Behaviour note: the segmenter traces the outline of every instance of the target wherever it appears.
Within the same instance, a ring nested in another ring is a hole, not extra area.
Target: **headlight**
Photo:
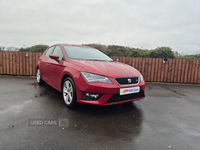
[[[99,82],[111,84],[113,83],[110,81],[111,80],[107,78],[107,77],[95,74],[85,72],[81,72],[81,73],[86,80],[87,82],[91,83],[95,82]]]
[[[140,76],[141,82],[144,80],[143,75],[142,77],[142,73]]]

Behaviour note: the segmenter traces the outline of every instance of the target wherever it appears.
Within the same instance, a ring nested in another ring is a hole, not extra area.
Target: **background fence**
[[[154,58],[124,57],[112,57],[114,60],[119,59],[120,62],[125,63],[134,67],[140,71],[143,74],[145,81],[154,82],[160,82],[177,83],[181,83],[200,84],[200,60],[178,59],[169,59],[164,63],[163,64],[164,59],[160,58]],[[36,66],[38,59],[42,54],[43,53],[29,52],[6,51],[0,51],[0,74],[9,75],[28,75],[32,76],[36,75]]]
[[[200,60],[179,59],[168,59],[163,64],[164,59],[162,58],[145,58],[133,57],[135,58],[129,57],[112,57],[114,60],[119,59],[119,61],[130,65],[134,67],[139,70],[142,74],[145,80],[145,81],[154,82],[160,82],[177,83],[200,84]]]
[[[27,52],[9,51],[0,51],[0,74],[9,75],[26,75],[35,76],[36,74],[36,66],[38,59],[42,54],[42,53],[31,52]]]

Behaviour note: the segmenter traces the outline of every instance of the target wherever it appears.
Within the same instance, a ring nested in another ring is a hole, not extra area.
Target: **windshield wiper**
[[[84,60],[95,61],[102,61],[111,62],[113,60],[104,60],[92,59],[86,59]]]

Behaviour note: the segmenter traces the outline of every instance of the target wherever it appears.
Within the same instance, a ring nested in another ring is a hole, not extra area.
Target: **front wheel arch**
[[[63,88],[63,84],[65,79],[68,77],[69,77],[74,81],[72,77],[70,75],[66,74],[62,77],[61,84],[61,89],[60,89],[62,93]]]

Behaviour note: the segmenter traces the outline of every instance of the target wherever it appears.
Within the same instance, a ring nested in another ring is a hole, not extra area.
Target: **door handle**
[[[49,66],[49,64],[45,64],[48,66]]]

